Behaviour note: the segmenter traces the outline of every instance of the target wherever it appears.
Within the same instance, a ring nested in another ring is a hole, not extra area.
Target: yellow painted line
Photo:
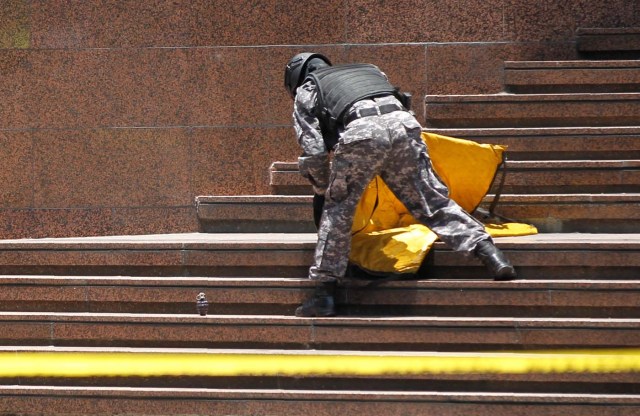
[[[516,353],[474,353],[422,355],[326,354],[305,353],[301,354],[206,353],[170,353],[38,352],[10,352],[0,353],[0,377],[37,377],[182,376],[300,376],[347,375],[356,376],[473,373],[506,373],[513,374],[536,373],[585,373],[640,372],[640,350],[620,349],[622,350]]]

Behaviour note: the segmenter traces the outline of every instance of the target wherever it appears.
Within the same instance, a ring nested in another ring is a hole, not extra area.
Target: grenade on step
[[[209,304],[204,293],[199,293],[196,298],[196,308],[198,312],[201,316],[206,316],[208,311]]]

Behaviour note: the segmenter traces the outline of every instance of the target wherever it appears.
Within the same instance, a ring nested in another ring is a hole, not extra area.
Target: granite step
[[[540,232],[550,233],[571,232],[602,233],[640,233],[640,193],[576,194],[527,194],[523,195],[503,193],[495,210],[497,214],[523,222],[534,224]],[[312,216],[312,196],[295,196],[269,195],[264,196],[202,196],[197,199],[197,212],[202,231],[208,233],[231,232],[316,232]],[[488,194],[480,207],[488,209],[494,198],[494,194]],[[522,181],[520,187],[526,189],[526,181]],[[547,173],[540,176],[548,175],[551,181],[553,175]],[[580,180],[580,175],[576,174],[575,179]]]
[[[0,276],[0,310],[6,312],[44,312],[197,315],[195,302],[197,293],[204,292],[209,302],[208,313],[216,315],[293,315],[295,308],[313,292],[314,284],[306,278],[232,278],[176,277],[172,278],[71,276]],[[377,284],[364,280],[353,280],[341,286],[337,296],[339,316],[440,316],[463,317],[472,316],[622,318],[639,318],[640,280],[518,280],[510,282],[496,282],[488,280],[418,280],[414,279]]]
[[[640,394],[637,373],[630,371],[600,373],[580,372],[531,372],[526,374],[489,372],[477,370],[469,373],[442,373],[359,375],[333,374],[296,376],[282,374],[257,376],[253,375],[217,376],[170,375],[156,376],[131,375],[127,376],[55,377],[34,376],[30,377],[0,377],[0,388],[13,385],[27,386],[106,387],[149,388],[254,389],[266,390],[281,389],[296,392],[307,390],[330,391],[342,391],[359,390],[373,393],[388,390],[402,392],[473,392],[595,394]],[[486,358],[529,359],[533,354],[516,352],[502,353],[461,353],[413,352],[392,351],[367,353],[362,351],[336,350],[313,351],[303,350],[241,350],[186,349],[104,348],[52,347],[1,347],[0,352],[23,354],[139,354],[143,356],[161,354],[178,359],[193,354],[210,356],[223,355],[250,355],[264,356],[265,361],[273,356],[299,358],[310,354],[331,357],[367,356],[380,357],[423,357],[427,359],[451,359],[456,357],[481,359]]]
[[[603,127],[638,126],[640,118],[640,93],[573,93],[571,94],[528,94],[524,95],[504,94],[482,95],[426,95],[425,100],[425,128],[512,128],[535,127]]]
[[[287,170],[281,170],[277,173],[271,172],[272,189],[299,193],[292,195],[266,195],[226,196],[196,196],[196,209],[201,232],[225,232],[229,233],[252,232],[315,233],[316,229],[313,222],[312,205],[312,190],[308,183],[298,172],[296,167],[294,172],[292,164],[284,163],[276,163],[271,166],[286,166]],[[278,185],[274,187],[273,182],[285,181],[292,185]]]
[[[636,59],[640,58],[640,28],[636,27],[619,27],[617,28],[578,28],[576,32],[576,44],[578,52],[582,55],[594,59]]]
[[[60,414],[190,414],[209,415],[234,414],[313,415],[324,416],[340,414],[382,414],[392,416],[406,416],[432,414],[442,416],[474,415],[479,416],[514,415],[545,416],[549,415],[584,416],[600,416],[605,412],[619,416],[636,416],[640,410],[640,396],[631,394],[563,394],[455,392],[401,392],[393,390],[377,392],[353,390],[344,391],[326,390],[305,390],[267,389],[263,390],[243,389],[208,389],[204,388],[184,389],[162,388],[104,388],[40,386],[3,386],[0,390],[0,412],[15,413],[18,408],[21,415]]]
[[[617,160],[640,159],[640,127],[556,127],[554,128],[429,128],[428,131],[447,136],[458,137],[476,141],[482,143],[500,144],[508,146],[507,155],[510,161],[521,160]]]
[[[155,348],[217,348],[282,349],[322,349],[377,351],[494,351],[617,348],[635,348],[640,342],[640,318],[596,318],[463,317],[420,317],[414,316],[392,317],[382,316],[315,318],[299,318],[292,316],[254,315],[215,315],[143,314],[37,312],[0,312],[0,343],[4,346],[138,347]]]
[[[601,374],[586,373],[552,374],[535,373],[525,374],[484,374],[446,375],[430,374],[419,376],[383,376],[351,377],[341,376],[310,377],[265,376],[255,377],[209,377],[203,376],[121,377],[111,376],[107,377],[65,378],[60,377],[6,378],[0,378],[0,392],[4,386],[18,385],[24,387],[31,386],[97,387],[136,388],[170,388],[174,389],[195,388],[220,389],[244,389],[261,390],[280,389],[292,391],[308,390],[325,391],[335,390],[340,391],[356,389],[362,391],[434,391],[458,393],[463,392],[523,393],[608,394],[640,394],[639,378],[636,372]]]
[[[587,161],[561,161],[507,161],[507,174],[503,189],[506,192],[523,194],[546,193],[592,193],[596,194],[640,192],[640,160],[609,160]]]
[[[504,61],[504,84],[506,92],[515,93],[575,93],[640,92],[640,63],[636,60],[592,61],[579,60],[581,61]]]
[[[548,193],[615,193],[640,192],[640,160],[562,160],[530,161],[508,160],[507,165],[507,174],[503,189],[505,193],[535,194]],[[274,194],[288,195],[298,191],[297,195],[310,195],[312,191],[308,181],[299,174],[297,164],[293,162],[274,162],[270,168],[270,185]],[[198,199],[198,206],[200,212],[210,208],[203,204],[207,201]],[[278,215],[274,210],[274,220],[282,221],[282,214]],[[245,217],[250,218],[253,213],[248,206]],[[286,202],[294,202],[293,199]],[[203,212],[203,218],[207,213]],[[251,204],[248,199],[246,203]]]
[[[526,195],[502,194],[494,212],[506,217],[515,219],[535,225],[540,232],[549,233],[573,233],[577,232],[588,233],[635,233],[640,231],[640,193],[619,193],[614,194],[534,194]],[[480,206],[487,210],[493,200],[493,195],[488,195]]]
[[[313,248],[316,241],[316,233],[223,233],[219,234],[203,233],[185,233],[181,234],[165,234],[34,239],[0,240],[0,274],[22,275],[147,276],[265,276],[269,277],[304,276],[311,261]]]
[[[188,233],[184,234],[7,240],[0,241],[0,275],[7,275],[160,276],[271,277],[305,277],[312,258],[317,236],[313,233]],[[498,238],[495,243],[504,250],[519,271],[519,276],[524,279],[637,279],[640,265],[640,234],[621,234],[551,233],[528,236]],[[437,243],[425,261],[422,276],[432,278],[486,278],[486,271],[475,258],[468,259],[448,249],[441,243]]]
[[[306,179],[300,175],[297,164],[296,162],[273,162],[269,168],[269,174],[270,178],[269,183],[272,195],[288,195],[293,196],[308,195],[312,195],[313,193],[312,187]],[[208,202],[208,200],[204,200],[203,202]]]

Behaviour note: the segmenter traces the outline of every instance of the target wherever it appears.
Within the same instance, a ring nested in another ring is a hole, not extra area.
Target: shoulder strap
[[[491,215],[495,215],[494,212],[497,205],[499,201],[504,185],[506,177],[507,171],[507,158],[506,153],[503,153],[503,158],[498,168],[501,176],[500,181],[494,195],[493,200],[489,208],[489,212]]]
[[[484,220],[497,219],[504,222],[519,222],[519,221],[503,216],[495,212],[495,210],[499,202],[504,186],[507,174],[507,157],[505,152],[502,156],[503,157],[502,161],[498,167],[492,185],[500,174],[500,179],[499,181],[491,203],[488,209],[484,209],[479,207],[474,211]]]

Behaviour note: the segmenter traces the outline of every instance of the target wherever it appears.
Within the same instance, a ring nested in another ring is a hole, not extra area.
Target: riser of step
[[[496,210],[498,214],[523,222],[534,224],[540,232],[558,233],[556,232],[635,233],[640,232],[640,193],[628,193],[624,194],[548,194],[522,195],[502,194]],[[312,214],[312,196],[285,196],[272,195],[232,197],[202,196],[197,198],[197,213],[202,231],[210,233],[234,232],[316,232]],[[493,195],[488,195],[481,206],[487,208],[493,200]]]
[[[636,59],[640,57],[640,28],[628,27],[630,28],[580,28],[576,31],[577,49],[579,53],[600,58],[617,59]]]
[[[60,387],[35,386],[31,387],[7,386],[0,389],[0,412],[36,415],[45,414],[177,414],[219,415],[234,414],[307,415],[327,416],[341,414],[382,414],[392,416],[421,416],[428,414],[443,416],[454,416],[465,415],[486,416],[526,414],[533,416],[561,415],[572,416],[601,416],[604,408],[607,413],[619,416],[636,416],[640,410],[640,397],[635,395],[546,394],[490,393],[409,392],[327,391],[204,389],[116,388]]]
[[[208,296],[210,314],[252,315],[293,315],[295,308],[312,293],[314,284],[307,279],[239,278],[177,278],[167,279],[147,278],[55,277],[5,276],[0,279],[0,310],[7,312],[54,312],[196,314],[195,299],[201,291]],[[340,288],[337,296],[339,315],[369,316],[383,314],[390,316],[481,316],[639,318],[640,281],[529,281],[521,280],[509,282],[477,281],[433,281],[416,281],[389,282],[373,287],[366,281],[354,281]]]
[[[508,193],[533,194],[550,193],[613,193],[640,192],[640,160],[619,161],[547,161],[543,162],[525,161],[509,161],[503,192]]]
[[[315,233],[316,229],[313,220],[312,197],[303,195],[312,195],[311,187],[305,184],[306,192],[295,196],[284,196],[280,195],[272,196],[240,196],[218,197],[201,196],[196,198],[197,213],[201,232],[272,232]]]
[[[509,160],[617,160],[640,159],[640,127],[577,127],[575,128],[502,128],[498,129],[486,128],[429,128],[428,131],[442,135],[463,138],[483,143],[500,144],[508,146],[507,155]]]
[[[507,194],[501,196],[495,212],[506,217],[529,223],[535,225],[540,232],[549,233],[570,233],[574,232],[595,233],[632,233],[640,231],[640,194],[593,194],[555,195],[551,194],[531,195],[513,195]],[[483,202],[482,207],[488,208],[494,197],[490,194]]]
[[[640,64],[635,59],[626,61],[505,61],[504,66],[504,83],[506,91],[514,93],[533,93],[618,92],[640,92]]]
[[[304,276],[311,262],[316,239],[316,234],[269,234],[265,233],[251,234],[208,234],[193,233],[163,235],[68,238],[25,240],[0,240],[0,274],[20,275],[92,275],[109,276],[118,275],[141,276],[260,276],[297,277]]]
[[[500,374],[431,375],[417,376],[394,376],[340,377],[335,376],[319,377],[308,376],[302,377],[204,377],[186,376],[140,377],[130,376],[126,377],[52,378],[0,378],[0,392],[3,385],[38,386],[69,386],[139,388],[171,388],[176,389],[189,388],[226,389],[268,389],[332,391],[350,390],[371,391],[391,391],[422,392],[426,391],[455,392],[533,393],[540,394],[548,393],[583,394],[640,394],[637,373],[577,374],[544,374],[533,373],[524,375]]]
[[[270,233],[236,234],[196,233],[143,236],[8,240],[0,241],[0,274],[100,275],[187,276],[219,276],[304,277],[311,262],[316,239],[316,234],[274,234]],[[531,236],[498,238],[495,243],[504,250],[519,271],[519,277],[526,279],[578,278],[583,279],[637,279],[640,265],[640,234],[539,234]],[[476,259],[467,259],[438,243],[425,262],[428,277],[461,278],[486,277],[487,272]]]
[[[640,342],[640,319],[553,318],[427,317],[365,317],[299,318],[288,316],[251,316],[209,315],[205,316],[121,314],[19,313],[1,312],[0,317],[0,343],[5,346],[139,347],[156,348],[239,348],[282,349],[339,349],[377,351],[483,351],[600,348],[635,348]]]
[[[508,161],[506,179],[504,183],[503,192],[508,193],[524,193],[529,194],[552,193],[607,193],[640,192],[640,160],[557,161]],[[292,187],[297,190],[304,189],[306,194],[311,194],[312,190],[307,180],[299,174],[297,164],[280,162],[272,165],[270,172],[270,184],[275,191],[288,187]]]
[[[511,250],[503,246],[507,256],[517,269],[519,277],[525,279],[630,279],[638,278],[640,259],[635,260],[637,253],[630,251],[621,251],[611,248],[594,251],[581,249],[557,251],[549,248],[532,251]],[[471,278],[486,275],[482,267],[477,268],[471,267],[464,269],[458,267],[466,263],[460,257],[459,253],[444,251],[434,250],[425,261],[424,265],[425,269],[421,272],[425,278],[452,278],[452,267],[455,271],[455,278]],[[502,247],[502,240],[497,238],[497,245]]]
[[[584,94],[538,94],[516,95],[503,94],[491,95],[426,95],[425,100],[425,108],[426,128],[512,128],[535,127],[626,126],[637,126],[640,118],[640,93],[610,93],[594,94],[586,93]]]

